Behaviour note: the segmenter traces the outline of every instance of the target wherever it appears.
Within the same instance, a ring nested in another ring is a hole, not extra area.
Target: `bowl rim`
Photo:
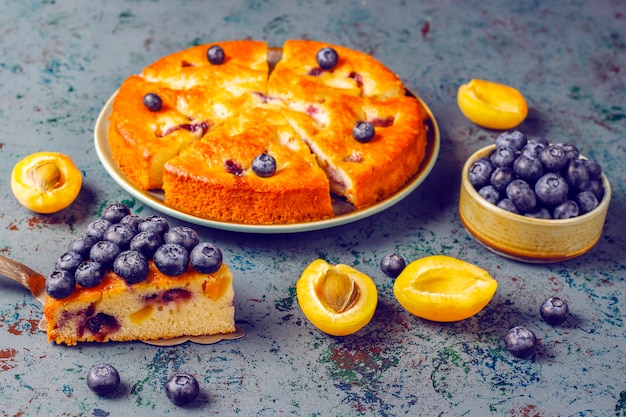
[[[461,179],[462,185],[473,199],[477,200],[482,207],[495,214],[509,218],[513,221],[521,223],[534,224],[554,227],[561,226],[565,226],[582,222],[591,217],[599,215],[607,210],[611,199],[611,187],[607,176],[602,172],[601,176],[602,184],[604,188],[604,195],[598,206],[589,212],[575,217],[564,219],[545,219],[528,217],[523,215],[510,212],[499,207],[489,202],[481,196],[469,180],[469,170],[472,164],[481,157],[489,155],[496,148],[496,144],[491,144],[475,151],[467,158],[463,166]],[[589,159],[581,154],[580,158],[585,159]]]

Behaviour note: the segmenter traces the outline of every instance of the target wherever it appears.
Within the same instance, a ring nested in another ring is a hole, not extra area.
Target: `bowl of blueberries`
[[[459,212],[462,223],[471,236],[490,250],[505,257],[526,262],[545,263],[558,262],[574,258],[588,252],[598,241],[601,236],[611,196],[610,185],[599,164],[583,156],[575,145],[564,143],[551,143],[543,138],[529,138],[520,130],[509,130],[499,135],[494,144],[483,148],[471,155],[463,166],[459,206]]]

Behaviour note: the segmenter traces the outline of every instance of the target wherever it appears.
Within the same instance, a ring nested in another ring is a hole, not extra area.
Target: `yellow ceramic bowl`
[[[535,219],[511,213],[492,204],[481,197],[470,182],[468,174],[471,166],[477,159],[488,156],[495,148],[495,144],[481,149],[473,154],[463,166],[459,206],[461,221],[471,236],[486,247],[496,253],[509,258],[526,262],[547,263],[563,261],[577,257],[589,251],[597,242],[601,235],[611,196],[611,188],[606,176],[602,173],[602,181],[604,188],[604,195],[598,207],[588,213],[574,218],[557,220]]]

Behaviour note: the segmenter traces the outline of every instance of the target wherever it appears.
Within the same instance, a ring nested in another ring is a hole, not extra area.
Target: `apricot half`
[[[460,86],[457,95],[457,102],[460,109],[467,118],[479,126],[492,129],[507,130],[517,126],[526,118],[528,111],[526,100],[518,90],[506,85],[484,80],[473,79],[468,83]]]
[[[11,188],[14,195],[21,204],[34,212],[46,214],[57,212],[69,206],[75,199],[79,193],[82,185],[82,175],[69,157],[61,153],[49,152],[38,152],[30,155],[18,162],[13,169],[11,176]]]
[[[306,267],[296,285],[297,300],[305,316],[319,329],[328,334],[336,336],[343,336],[355,333],[371,321],[377,305],[378,297],[376,286],[370,277],[347,265],[339,264],[333,266],[318,258]]]
[[[411,263],[407,266],[394,282],[394,295],[402,306],[411,313],[417,316],[431,321],[446,322],[458,321],[471,317],[483,309],[493,297],[498,285],[486,270],[458,259],[442,255],[436,255],[422,258]]]

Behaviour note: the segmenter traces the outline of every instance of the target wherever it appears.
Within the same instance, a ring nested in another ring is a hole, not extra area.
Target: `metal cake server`
[[[20,263],[4,256],[0,255],[0,275],[4,276],[17,282],[29,290],[32,294],[34,298],[44,304],[46,295],[45,288],[45,277],[39,273]],[[171,339],[153,340],[141,341],[147,344],[163,347],[175,346],[190,341],[199,344],[207,345],[216,343],[222,340],[232,340],[241,338],[246,335],[243,330],[237,325],[234,333],[199,336],[183,336]],[[43,331],[46,331],[45,318],[41,318],[38,328]]]

